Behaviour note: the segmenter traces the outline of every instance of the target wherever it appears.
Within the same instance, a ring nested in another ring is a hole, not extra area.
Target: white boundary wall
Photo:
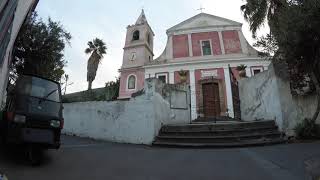
[[[145,85],[145,93],[139,96],[132,98],[128,101],[98,102],[90,102],[70,103],[64,104],[64,115],[65,123],[63,132],[67,134],[73,134],[82,137],[86,137],[124,143],[143,144],[151,144],[163,124],[190,123],[190,108],[186,109],[171,109],[170,104],[159,92],[163,92],[164,85],[156,79],[147,79]]]
[[[291,94],[290,85],[289,81],[282,78],[276,76],[273,64],[271,64],[268,69],[269,70],[258,74],[250,78],[240,80],[239,85],[239,89],[241,105],[241,115],[243,120],[248,121],[258,120],[262,119],[271,120],[275,120],[280,129],[288,135],[290,136],[294,135],[294,129],[297,124],[306,118],[311,118],[316,109],[317,99],[316,95],[300,96],[294,96]],[[320,119],[318,116],[317,122],[320,123]]]

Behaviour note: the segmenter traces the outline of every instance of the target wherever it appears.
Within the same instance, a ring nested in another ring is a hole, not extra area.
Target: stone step
[[[267,128],[277,128],[274,121],[262,121],[258,122],[257,121],[253,122],[239,122],[233,123],[235,122],[229,123],[225,123],[227,122],[221,123],[213,123],[193,124],[188,124],[180,125],[182,124],[172,125],[166,125],[161,128],[161,132],[211,132],[224,130],[229,131],[237,130],[242,129],[246,129]]]
[[[249,133],[241,135],[197,135],[191,134],[193,135],[188,135],[174,134],[176,135],[168,134],[161,134],[157,136],[157,138],[166,139],[235,139],[248,138],[252,137],[253,138],[271,136],[275,136],[280,137],[281,135],[281,133],[277,131],[272,131],[274,132],[268,132],[260,133],[254,132],[256,133]]]
[[[222,116],[220,117],[209,117],[211,118],[205,117],[200,117],[193,121],[193,123],[202,122],[209,122],[224,121],[237,121],[239,120],[230,117]]]
[[[165,131],[161,130],[159,131],[159,135],[184,135],[189,136],[187,135],[202,136],[206,136],[225,135],[241,135],[259,132],[259,133],[278,132],[278,128],[275,126],[271,127],[264,128],[266,127],[252,128],[247,128],[227,129],[214,129],[197,131],[192,129],[187,129],[179,131]]]
[[[159,136],[156,137],[156,141],[170,142],[193,143],[193,142],[200,143],[219,143],[230,142],[228,143],[235,142],[239,142],[248,140],[263,139],[268,139],[268,140],[272,139],[276,139],[281,137],[281,133],[277,132],[275,133],[268,133],[260,134],[258,133],[254,134],[250,134],[238,136],[167,136],[163,135]]]
[[[262,145],[269,144],[280,143],[284,142],[282,135],[279,131],[274,121],[261,121],[247,122],[231,121],[227,122],[222,122],[212,123],[200,123],[177,125],[167,125],[163,126],[159,132],[159,134],[153,144],[156,145],[179,146],[210,147],[236,147],[241,146]]]
[[[175,147],[203,147],[222,148],[240,147],[255,146],[260,146],[278,144],[286,142],[281,138],[276,138],[278,139],[268,139],[270,140],[264,139],[259,139],[244,141],[234,142],[214,143],[207,143],[187,142],[174,142],[156,141],[152,144],[154,145],[161,146],[166,146],[166,147],[170,146]]]

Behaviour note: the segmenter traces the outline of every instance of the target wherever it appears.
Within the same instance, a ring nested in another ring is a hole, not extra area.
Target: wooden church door
[[[203,100],[204,116],[207,117],[213,117],[220,116],[221,111],[220,106],[219,86],[218,84],[219,83],[207,83],[202,85],[203,95]]]

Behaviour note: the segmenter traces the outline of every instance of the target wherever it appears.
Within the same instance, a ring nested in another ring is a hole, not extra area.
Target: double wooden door
[[[218,83],[207,83],[202,85],[203,100],[204,116],[207,117],[215,117],[220,116],[221,111],[220,104],[219,85]]]

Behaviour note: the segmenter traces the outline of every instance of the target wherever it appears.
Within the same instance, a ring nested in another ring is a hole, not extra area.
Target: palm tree
[[[317,75],[320,65],[319,61],[320,57],[319,48],[320,50],[319,41],[319,25],[318,21],[320,4],[318,0],[301,1],[287,0],[246,0],[246,4],[242,5],[241,7],[245,20],[249,23],[250,29],[254,38],[256,37],[256,32],[264,23],[267,19],[270,29],[270,38],[274,39],[278,49],[273,60],[282,59],[286,61],[286,62],[295,72],[289,75],[298,77],[298,81],[292,82],[295,84],[305,80],[305,73],[309,73],[312,81],[315,86],[318,99],[316,111],[312,117],[311,121],[315,122],[320,113],[320,79]],[[302,76],[297,73],[297,70],[303,72]],[[297,41],[291,41],[297,39]],[[318,49],[315,52],[314,49]]]
[[[286,7],[288,4],[287,0],[247,0],[246,4],[245,4],[241,6],[241,10],[243,13],[245,19],[249,24],[253,37],[256,37],[256,33],[259,28],[268,20],[268,23],[270,27],[271,32],[273,32],[273,30],[271,30],[277,26],[276,20],[277,16],[277,13],[281,13],[280,8]]]
[[[89,41],[88,44],[89,47],[85,50],[86,55],[87,54],[91,54],[89,60],[88,58],[87,71],[87,76],[88,86],[88,90],[91,90],[92,88],[92,82],[94,81],[98,67],[102,59],[104,54],[106,54],[106,52],[107,48],[105,44],[101,39],[96,38],[92,40],[94,41]]]

